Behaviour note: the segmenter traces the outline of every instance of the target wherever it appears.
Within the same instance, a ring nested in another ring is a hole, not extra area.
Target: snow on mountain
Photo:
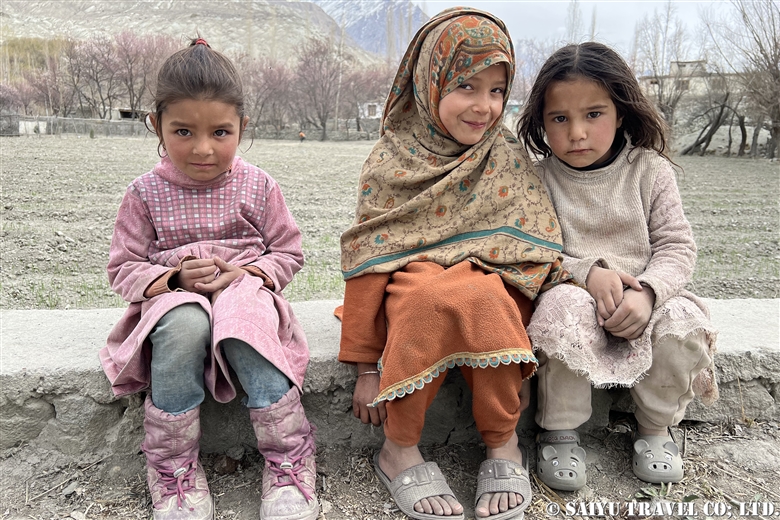
[[[390,62],[396,62],[405,51],[411,39],[417,31],[429,18],[421,9],[407,0],[312,0],[320,7],[359,45],[365,50],[379,54]]]

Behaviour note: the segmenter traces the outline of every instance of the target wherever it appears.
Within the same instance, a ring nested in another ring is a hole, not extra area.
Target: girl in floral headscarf
[[[501,122],[514,73],[514,51],[503,22],[486,12],[460,7],[439,13],[420,29],[403,58],[384,109],[381,136],[361,170],[355,223],[341,237],[343,271],[346,281],[340,361],[357,364],[358,374],[353,400],[354,413],[363,423],[384,424],[386,441],[374,459],[375,469],[402,511],[412,518],[463,518],[463,509],[433,461],[425,464],[417,447],[426,411],[449,369],[459,366],[473,393],[473,415],[488,452],[480,469],[475,501],[477,518],[519,518],[531,500],[526,463],[514,429],[527,403],[527,380],[538,365],[525,331],[535,296],[569,277],[560,267],[561,241],[555,212],[522,147]]]

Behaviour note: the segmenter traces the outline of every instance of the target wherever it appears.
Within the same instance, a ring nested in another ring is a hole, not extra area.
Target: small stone
[[[75,511],[70,513],[70,518],[74,519],[75,520],[86,520],[87,516],[83,513],[79,511]]]
[[[332,504],[328,501],[324,499],[320,499],[321,506],[321,510],[323,514],[327,514],[331,512],[333,508]]]
[[[231,474],[236,471],[238,465],[238,461],[226,455],[218,455],[213,466],[214,470],[217,474],[224,475]]]
[[[231,458],[239,461],[242,459],[245,453],[245,448],[241,445],[235,445],[226,450],[226,455]]]
[[[72,481],[62,492],[63,496],[68,496],[74,493],[77,488],[80,484],[76,481]]]
[[[579,497],[581,497],[585,499],[591,498],[595,496],[595,494],[594,490],[589,487],[590,486],[586,485],[584,487],[580,489],[577,493]]]

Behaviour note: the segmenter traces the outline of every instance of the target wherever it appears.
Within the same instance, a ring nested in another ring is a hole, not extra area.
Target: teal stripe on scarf
[[[486,237],[495,234],[506,234],[511,235],[529,243],[557,251],[562,251],[562,245],[551,242],[526,234],[515,228],[507,226],[503,226],[496,229],[477,231],[459,234],[445,239],[430,245],[426,245],[413,249],[401,252],[375,257],[365,262],[361,265],[349,271],[342,271],[344,279],[346,279],[362,271],[375,265],[387,262],[391,262],[408,256],[412,256],[421,252],[462,241],[467,241],[473,239]]]

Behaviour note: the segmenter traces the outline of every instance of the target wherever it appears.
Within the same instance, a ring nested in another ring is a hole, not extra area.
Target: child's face
[[[622,123],[622,117],[619,117],[614,103],[605,89],[596,82],[581,78],[568,81],[555,81],[545,91],[543,115],[544,128],[550,148],[558,158],[573,167],[581,168],[599,164],[609,159],[616,131]]]
[[[474,75],[440,100],[439,105],[439,116],[445,128],[454,139],[463,145],[472,145],[478,143],[486,132],[502,114],[504,95],[507,83],[506,68],[503,63],[498,63]]]
[[[220,101],[186,99],[170,104],[164,111],[161,122],[151,119],[162,139],[169,158],[178,169],[194,180],[207,181],[214,179],[230,167],[236,152],[241,134],[248,121],[246,117],[241,121],[234,106]]]

